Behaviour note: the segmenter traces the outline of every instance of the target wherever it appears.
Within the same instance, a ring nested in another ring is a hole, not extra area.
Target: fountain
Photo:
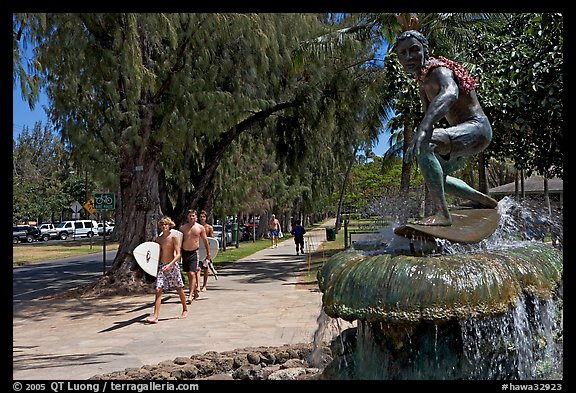
[[[426,240],[408,239],[387,232],[389,237],[383,248],[375,249],[373,244],[355,243],[353,247],[330,258],[318,273],[319,288],[323,293],[322,312],[329,317],[356,322],[356,327],[344,331],[332,341],[333,360],[322,373],[322,379],[446,380],[529,380],[562,379],[562,338],[561,334],[563,259],[561,250],[541,241],[525,240],[518,237],[518,213],[522,207],[509,197],[499,202],[500,223],[494,234],[477,244],[451,244],[447,241],[438,241],[433,244]]]

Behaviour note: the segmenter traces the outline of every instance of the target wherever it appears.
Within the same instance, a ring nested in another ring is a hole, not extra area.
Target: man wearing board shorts
[[[280,221],[276,218],[275,214],[272,214],[269,224],[270,235],[271,237],[272,243],[272,247],[270,248],[277,248],[278,246],[278,239],[281,228]]]
[[[183,269],[187,275],[189,283],[189,295],[187,301],[188,304],[199,297],[198,285],[200,278],[198,251],[201,238],[207,251],[207,258],[211,259],[209,242],[206,233],[206,228],[197,222],[197,214],[196,210],[190,209],[187,215],[188,222],[180,227],[180,230],[183,234],[182,248],[181,253],[182,257]]]
[[[183,282],[178,261],[181,259],[180,250],[179,238],[170,232],[170,229],[176,225],[169,217],[165,216],[159,220],[158,226],[162,229],[162,235],[157,237],[155,241],[160,245],[160,262],[156,278],[155,289],[155,299],[154,314],[152,318],[147,318],[146,322],[150,324],[157,324],[163,291],[167,291],[175,287],[182,303],[182,312],[178,319],[183,319],[187,317],[187,305]]]

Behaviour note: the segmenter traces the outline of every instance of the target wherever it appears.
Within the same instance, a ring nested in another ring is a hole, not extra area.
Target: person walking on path
[[[272,214],[269,224],[269,229],[271,237],[272,243],[272,247],[270,248],[277,248],[278,244],[278,238],[280,231],[281,228],[279,220],[276,218],[275,214]]]
[[[198,283],[200,279],[199,262],[199,254],[200,238],[204,243],[207,255],[206,258],[211,260],[210,248],[205,229],[201,224],[197,222],[197,214],[196,210],[190,209],[187,215],[188,223],[182,225],[179,230],[183,233],[182,252],[182,261],[183,269],[186,273],[189,281],[189,286],[190,290],[187,302],[189,304],[195,299],[199,297]]]
[[[297,221],[295,227],[291,230],[291,234],[294,236],[294,240],[296,247],[296,255],[299,255],[299,252],[304,255],[304,235],[306,232],[305,228],[302,226],[300,221]]]
[[[207,237],[214,237],[214,231],[213,226],[207,223],[207,212],[204,210],[202,210],[199,215],[199,223],[205,228]],[[206,257],[205,261],[201,261],[202,267],[201,265],[203,281],[202,286],[198,289],[202,292],[207,290],[207,284],[209,273],[209,267],[208,263],[209,259]],[[200,286],[200,283],[198,279],[198,286]]]
[[[154,240],[160,245],[160,262],[158,269],[155,286],[155,298],[154,313],[152,318],[147,318],[146,322],[150,324],[156,324],[158,321],[163,291],[167,291],[175,287],[182,303],[182,312],[178,319],[183,319],[187,317],[187,309],[186,296],[184,290],[184,283],[181,275],[179,263],[178,262],[181,258],[179,238],[169,230],[175,226],[175,224],[170,217],[165,216],[160,219],[158,225],[163,233]]]

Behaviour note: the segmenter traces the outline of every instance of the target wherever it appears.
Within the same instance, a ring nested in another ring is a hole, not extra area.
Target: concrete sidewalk
[[[158,324],[150,325],[143,321],[153,313],[154,294],[126,297],[93,299],[41,300],[30,302],[13,310],[13,380],[82,380],[97,375],[160,362],[182,356],[186,357],[211,351],[219,352],[254,346],[275,346],[313,342],[321,309],[321,295],[316,286],[296,281],[298,274],[308,268],[308,254],[296,256],[293,239],[279,242],[278,248],[268,248],[218,270],[218,280],[210,276],[207,291],[190,305],[187,319],[179,320],[181,305],[177,294],[174,290],[165,294]],[[334,227],[334,219],[306,234],[306,252],[315,251],[326,238],[325,227]],[[325,341],[331,339],[337,332],[322,332]]]

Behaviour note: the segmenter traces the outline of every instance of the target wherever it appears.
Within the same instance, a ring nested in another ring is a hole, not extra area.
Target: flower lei
[[[438,59],[431,57],[426,65],[421,70],[421,74],[416,80],[421,84],[428,73],[433,69],[437,67],[445,67],[451,69],[454,73],[461,88],[468,93],[469,93],[479,86],[479,78],[471,76],[466,68],[462,64],[439,55]]]

